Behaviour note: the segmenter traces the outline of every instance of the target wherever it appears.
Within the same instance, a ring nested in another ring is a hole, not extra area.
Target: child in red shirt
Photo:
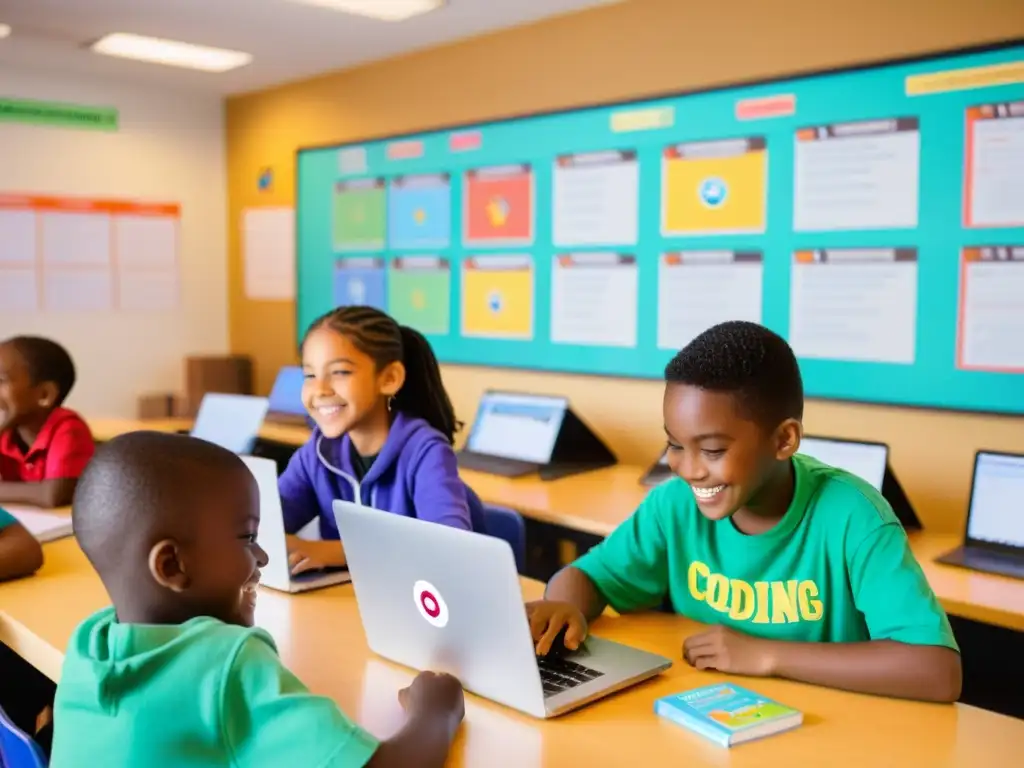
[[[88,426],[76,413],[61,406],[76,381],[73,360],[62,346],[51,340],[39,337],[19,336],[0,342],[0,503],[21,503],[47,507],[58,507],[70,504],[77,480],[94,453],[94,441]]]

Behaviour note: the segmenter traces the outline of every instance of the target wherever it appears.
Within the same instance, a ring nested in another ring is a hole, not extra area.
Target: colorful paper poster
[[[350,257],[337,260],[335,264],[333,290],[333,299],[335,307],[367,305],[387,312],[386,272],[384,259],[379,257]]]
[[[919,121],[917,117],[896,118],[813,126],[798,129],[795,136],[794,231],[824,231],[915,228],[918,224],[920,143]]]
[[[639,165],[636,152],[632,150],[559,155],[554,164],[553,236],[556,247],[633,245],[637,242],[639,210]]]
[[[531,340],[533,336],[534,294],[533,258],[528,255],[487,255],[468,258],[462,264],[462,336]]]
[[[399,176],[391,179],[388,201],[389,248],[393,250],[441,249],[449,247],[451,230],[451,189],[449,173],[414,176]]]
[[[661,230],[664,237],[758,233],[764,232],[766,226],[768,153],[764,137],[756,137],[677,144],[664,148],[662,166],[662,201]]]
[[[967,109],[966,118],[965,159],[964,222],[966,227],[1024,227],[1024,101],[1010,103],[988,104]]]
[[[1024,374],[1024,245],[1008,245],[964,248],[961,254],[961,265],[957,358],[958,368]]]
[[[708,328],[723,322],[737,320],[762,323],[763,293],[763,254],[758,251],[692,251],[663,253],[659,260],[658,281],[657,345],[660,349],[679,350]]]
[[[532,167],[526,164],[484,168],[467,171],[464,180],[464,243],[468,246],[481,246],[490,247],[532,244],[534,237],[534,179]]]
[[[551,340],[556,343],[620,347],[635,347],[637,343],[638,305],[638,267],[635,255],[603,253],[588,253],[562,254],[553,257],[551,321]]]
[[[416,329],[426,335],[447,335],[450,331],[451,305],[451,272],[449,260],[434,256],[398,257],[391,262],[387,283],[388,295],[388,312],[399,323]]]
[[[918,254],[915,248],[849,248],[794,252],[790,302],[790,343],[798,357],[852,361],[912,364],[915,359],[917,310]]]
[[[386,195],[384,180],[379,177],[337,182],[334,190],[333,213],[333,242],[335,251],[342,252],[375,251],[385,247]]]
[[[128,310],[153,311],[176,309],[180,304],[179,226],[181,208],[176,204],[149,203],[121,200],[18,195],[0,195],[0,282],[4,308],[39,309],[56,312]],[[17,290],[32,292],[18,298]]]

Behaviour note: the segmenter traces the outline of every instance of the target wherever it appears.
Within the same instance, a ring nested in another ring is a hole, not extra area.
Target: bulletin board
[[[799,359],[808,397],[1024,414],[1024,40],[991,48],[716,90],[518,118],[297,152],[297,324],[300,334],[321,313],[345,304],[373,304],[426,334],[441,362],[657,379],[674,353],[705,328],[730,318],[757,321],[788,338]]]

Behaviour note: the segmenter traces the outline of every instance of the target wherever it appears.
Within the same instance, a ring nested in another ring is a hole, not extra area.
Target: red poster
[[[465,227],[464,240],[467,245],[491,246],[532,244],[534,223],[534,184],[531,166],[517,165],[472,170],[467,172],[465,182]]]

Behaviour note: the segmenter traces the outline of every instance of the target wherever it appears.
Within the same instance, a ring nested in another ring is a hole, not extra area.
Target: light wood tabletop
[[[493,768],[572,765],[717,766],[817,765],[826,766],[1007,766],[1019,764],[1019,746],[1024,743],[1024,722],[964,705],[935,705],[856,695],[784,681],[735,679],[762,693],[803,710],[806,724],[796,731],[731,749],[722,749],[652,714],[656,698],[731,677],[695,671],[679,660],[665,675],[552,721],[537,721],[471,695],[467,697],[467,721],[457,740],[450,765]],[[315,692],[331,697],[351,716],[378,737],[386,738],[399,729],[403,717],[396,692],[410,682],[414,673],[377,657],[368,650],[351,586],[341,586],[294,597],[261,588],[256,621],[274,636],[284,662]],[[0,638],[56,680],[64,648],[73,629],[85,616],[107,604],[107,595],[73,538],[46,544],[46,564],[37,576],[0,585]],[[626,617],[605,616],[592,626],[595,634],[679,659],[683,639],[699,625],[660,613]],[[524,598],[538,597],[541,585],[524,579]]]
[[[485,502],[509,506],[531,519],[598,536],[606,536],[632,513],[650,490],[639,483],[645,468],[629,465],[615,466],[547,482],[535,476],[508,478],[466,470],[461,471],[462,477]],[[935,563],[935,558],[959,545],[958,536],[924,531],[910,534],[911,546],[940,602],[949,613],[973,620],[1024,632],[1024,581]],[[123,432],[141,428],[174,430],[188,428],[190,422],[182,420],[137,421],[120,419],[90,419],[89,424],[98,439],[107,439]],[[267,423],[260,436],[288,444],[300,444],[308,439],[309,431],[306,427]]]

